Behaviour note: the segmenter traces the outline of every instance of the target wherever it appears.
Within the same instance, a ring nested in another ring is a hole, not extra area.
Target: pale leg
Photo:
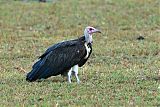
[[[68,82],[71,83],[71,78],[72,72],[72,68],[71,68],[68,73]]]
[[[80,83],[80,81],[78,77],[78,65],[74,65],[76,66],[73,66],[72,71],[74,71],[75,76],[77,80],[77,83]]]

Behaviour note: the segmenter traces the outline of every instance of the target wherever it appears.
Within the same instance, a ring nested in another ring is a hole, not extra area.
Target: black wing
[[[26,80],[31,81],[35,81],[36,79],[47,78],[51,76],[56,76],[54,75],[62,74],[64,70],[65,71],[69,69],[73,66],[77,64],[82,60],[86,53],[84,45],[81,42],[77,41],[68,41],[60,43],[59,43],[50,48],[40,57],[41,59],[33,65],[33,67],[32,71],[27,74],[27,76]]]
[[[44,54],[43,54],[38,58],[43,58],[44,57],[50,52],[58,48],[60,48],[74,45],[79,41],[84,41],[85,39],[85,37],[83,36],[80,38],[68,41],[61,42],[54,45],[53,45],[46,50]]]

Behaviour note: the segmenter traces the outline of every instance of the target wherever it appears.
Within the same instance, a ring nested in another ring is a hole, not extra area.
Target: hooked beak
[[[97,29],[96,29],[92,32],[95,33],[101,33],[101,31]]]

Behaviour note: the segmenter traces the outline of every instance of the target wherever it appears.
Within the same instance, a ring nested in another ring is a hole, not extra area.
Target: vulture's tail
[[[27,74],[26,79],[27,81],[32,82],[36,80],[37,79],[36,74],[38,71],[40,66],[41,60],[38,61],[33,65],[32,70],[33,71],[31,71]]]
[[[35,74],[37,73],[34,73],[38,70],[36,69],[32,69],[32,71],[28,73],[26,77],[26,81],[32,82],[36,80],[37,80],[37,78]]]
[[[47,72],[51,69],[46,68],[44,62],[43,64],[44,60],[40,60],[38,61],[33,65],[32,70],[32,71],[27,74],[26,79],[27,81],[32,82],[38,80],[36,79],[40,79],[45,78],[43,79],[47,78]]]

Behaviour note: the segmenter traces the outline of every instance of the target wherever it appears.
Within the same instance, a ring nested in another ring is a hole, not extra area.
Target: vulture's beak
[[[92,32],[95,33],[101,33],[101,31],[97,29],[96,29]]]

